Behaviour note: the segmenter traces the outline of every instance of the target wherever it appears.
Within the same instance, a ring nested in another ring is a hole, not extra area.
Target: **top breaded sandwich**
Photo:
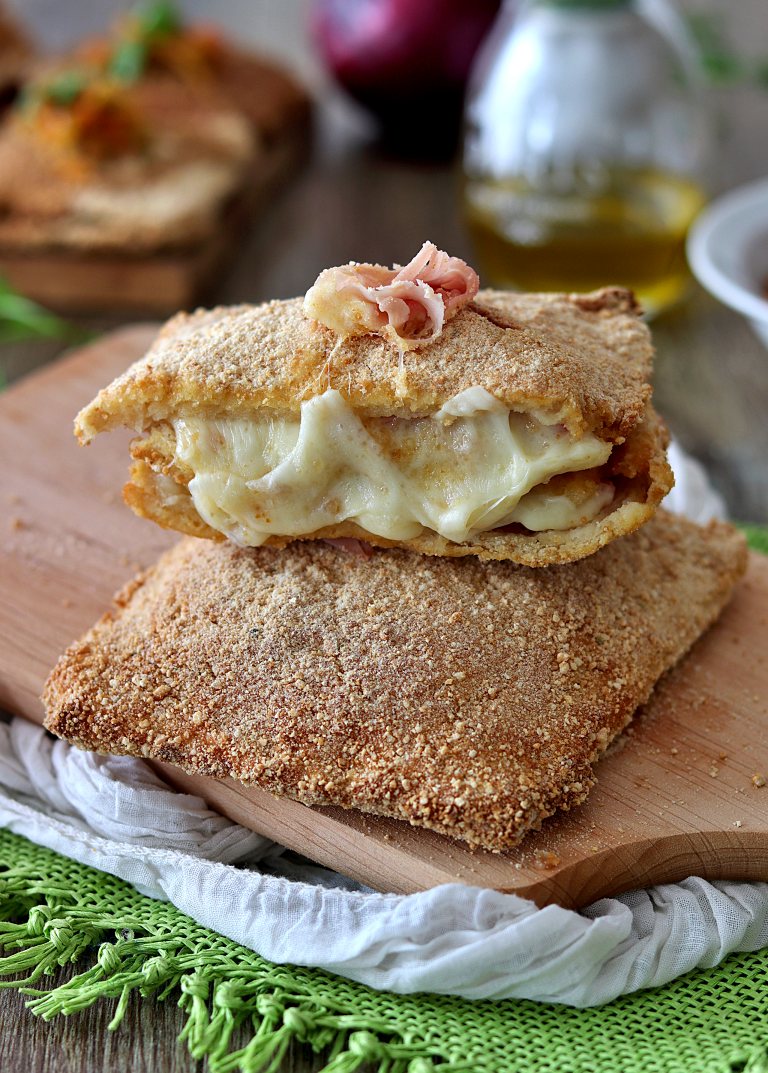
[[[179,532],[249,545],[283,546],[296,539],[352,539],[439,555],[507,559],[533,566],[576,560],[650,519],[673,480],[665,455],[666,431],[650,405],[651,342],[631,293],[614,287],[586,295],[478,292],[477,276],[462,262],[427,244],[404,269],[352,264],[323,272],[305,298],[177,315],[165,326],[147,355],[106,388],[78,416],[75,429],[82,442],[123,424],[144,434],[131,443],[134,462],[124,496],[136,512]]]

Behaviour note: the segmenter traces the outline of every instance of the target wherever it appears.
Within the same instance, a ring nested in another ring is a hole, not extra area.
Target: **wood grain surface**
[[[711,878],[768,879],[768,789],[753,785],[752,775],[768,772],[768,669],[765,637],[768,609],[768,560],[753,555],[748,575],[722,618],[662,684],[635,723],[598,765],[598,784],[586,805],[550,820],[516,850],[501,855],[469,850],[464,843],[396,821],[333,808],[310,808],[228,780],[214,780],[157,764],[172,785],[199,794],[223,813],[376,889],[406,893],[453,881],[517,892],[543,905],[551,902],[578,907],[608,894],[695,874]],[[0,556],[0,704],[39,722],[43,717],[39,696],[46,676],[61,650],[104,612],[113,593],[137,568],[148,565],[177,537],[133,516],[119,496],[127,465],[127,434],[100,437],[87,449],[79,448],[70,429],[75,412],[146,347],[155,329],[141,325],[117,332],[13,387],[0,398],[0,501],[7,514]]]
[[[142,997],[137,990],[131,993],[124,1018],[117,1031],[109,1031],[108,1026],[117,1005],[117,999],[105,999],[82,1011],[45,1022],[25,1008],[27,997],[14,990],[5,990],[0,1005],[0,1070],[4,1073],[102,1073],[202,1073],[209,1068],[208,1060],[194,1059],[185,1043],[176,1040],[186,1018],[173,997],[161,1002],[152,996]],[[316,1073],[327,1065],[328,1053],[315,1055],[310,1048],[294,1040],[279,1066],[279,1073]],[[64,965],[37,987],[50,987],[62,985],[89,962],[83,961],[76,966]],[[232,1031],[231,1050],[246,1046],[253,1033],[247,1024]],[[366,1063],[354,1073],[376,1073],[379,1067]]]

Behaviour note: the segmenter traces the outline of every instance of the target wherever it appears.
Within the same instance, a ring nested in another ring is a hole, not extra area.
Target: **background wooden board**
[[[130,993],[124,1019],[116,1032],[107,1027],[116,1010],[118,999],[102,999],[93,1006],[66,1016],[58,1016],[47,1022],[27,1009],[28,997],[15,990],[4,990],[0,998],[0,1069],[5,1073],[117,1073],[206,1073],[211,1070],[208,1060],[193,1057],[186,1042],[177,1039],[187,1015],[178,1007],[175,994],[160,1003],[153,994],[144,998],[136,989]],[[279,1065],[279,1073],[320,1073],[327,1065],[329,1048],[318,1055],[294,1038]],[[87,959],[75,965],[56,966],[52,977],[46,977],[42,987],[61,986],[87,966]],[[252,1027],[247,1023],[234,1028],[229,1047],[233,1051],[246,1046],[253,1035]],[[354,1073],[378,1073],[379,1064],[364,1063]]]
[[[598,766],[599,783],[585,806],[549,821],[511,853],[470,852],[463,843],[395,821],[331,808],[309,808],[227,780],[217,781],[159,765],[172,784],[199,794],[225,814],[380,890],[408,892],[452,881],[495,887],[546,902],[580,907],[603,895],[696,874],[712,878],[768,879],[768,787],[756,787],[750,779],[758,771],[768,774],[768,561],[753,555],[749,573],[720,621],[665,681],[633,725]],[[46,675],[61,650],[104,612],[111,595],[138,567],[146,566],[177,537],[133,516],[119,497],[127,466],[127,433],[100,437],[85,451],[72,436],[72,417],[106,382],[146,349],[155,329],[141,325],[117,332],[9,389],[0,399],[0,505],[5,523],[0,544],[0,705],[38,721],[43,717],[39,697]]]

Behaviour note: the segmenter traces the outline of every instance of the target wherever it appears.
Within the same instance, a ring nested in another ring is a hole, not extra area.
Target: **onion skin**
[[[312,13],[312,31],[324,60],[342,86],[380,120],[384,145],[398,155],[420,158],[449,157],[455,150],[459,135],[465,85],[474,55],[493,22],[500,0],[316,0]]]

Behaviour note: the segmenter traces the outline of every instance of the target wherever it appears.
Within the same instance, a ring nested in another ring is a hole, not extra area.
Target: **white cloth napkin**
[[[404,993],[431,991],[475,999],[518,997],[582,1007],[604,1003],[621,994],[662,984],[695,967],[711,967],[732,951],[754,951],[768,945],[768,883],[706,882],[698,877],[602,900],[579,913],[553,906],[542,909],[519,897],[453,883],[411,896],[381,895],[303,859],[209,810],[201,799],[169,790],[141,760],[81,752],[21,719],[0,725],[0,824],[39,844],[124,879],[149,896],[170,901],[192,918],[277,962],[317,966],[377,988]],[[722,502],[710,489],[702,469],[673,446],[672,459],[679,484],[666,505],[702,521],[724,514]]]

